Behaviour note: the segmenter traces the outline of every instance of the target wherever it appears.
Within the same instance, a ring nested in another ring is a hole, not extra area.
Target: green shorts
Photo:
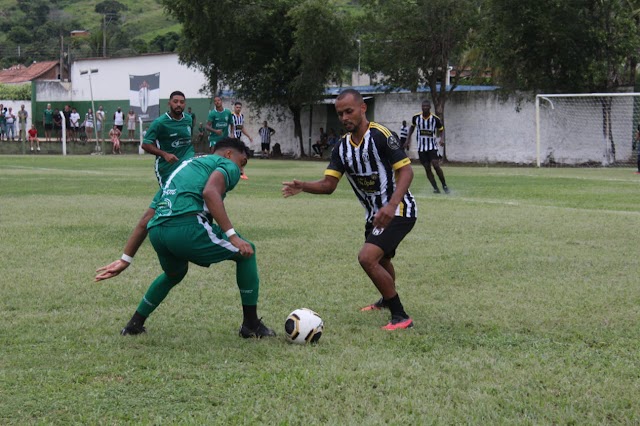
[[[217,224],[208,222],[205,218],[199,215],[187,215],[176,217],[149,229],[149,238],[156,252],[163,270],[168,273],[183,271],[189,262],[206,267],[212,264],[227,260],[239,253],[238,249],[229,242],[228,238]]]

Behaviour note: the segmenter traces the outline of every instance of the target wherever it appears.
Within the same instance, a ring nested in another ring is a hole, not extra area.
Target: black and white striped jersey
[[[237,116],[234,112],[232,115],[234,127],[234,137],[240,139],[242,135],[242,131],[244,123],[244,116],[242,113],[238,115]]]
[[[358,199],[365,209],[365,217],[367,222],[372,222],[374,217],[378,210],[388,203],[396,187],[395,171],[406,166],[410,166],[410,161],[395,134],[385,127],[372,121],[361,141],[352,141],[350,132],[343,136],[333,149],[330,162],[324,174],[339,179],[345,174]],[[403,217],[413,218],[417,217],[417,204],[411,192],[407,191],[396,210],[395,215]]]
[[[418,146],[418,152],[434,150],[438,150],[438,144],[436,141],[436,130],[442,132],[444,129],[440,118],[432,114],[425,118],[421,113],[420,113],[413,116],[412,121],[412,125],[416,134],[416,139]]]

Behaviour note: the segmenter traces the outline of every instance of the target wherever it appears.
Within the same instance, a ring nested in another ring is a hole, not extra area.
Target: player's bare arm
[[[413,178],[413,171],[411,166],[407,164],[396,171],[396,188],[391,197],[389,203],[382,207],[376,214],[373,220],[373,225],[376,227],[385,228],[394,217],[396,209],[406,193],[408,191]]]
[[[305,192],[315,194],[330,194],[334,192],[339,181],[334,177],[330,176],[326,176],[322,179],[317,181],[307,182],[296,180],[289,182],[283,182],[282,194],[286,198],[299,194],[301,192]]]
[[[179,161],[179,158],[173,154],[167,152],[158,148],[155,144],[143,143],[141,148],[147,153],[162,157],[166,161],[170,163],[174,163]]]
[[[202,194],[206,205],[210,213],[215,221],[220,227],[225,232],[233,228],[232,224],[227,214],[222,197],[226,190],[225,178],[221,172],[216,171],[211,174]],[[240,254],[245,257],[250,257],[253,253],[253,249],[249,243],[245,241],[236,234],[229,237],[229,242],[234,246],[239,249]]]
[[[147,224],[155,214],[155,210],[148,208],[145,212],[132,232],[123,250],[123,254],[131,258],[133,258],[148,234],[147,228]],[[123,259],[119,259],[96,270],[97,274],[95,278],[96,282],[112,278],[118,275],[127,268],[131,263]]]

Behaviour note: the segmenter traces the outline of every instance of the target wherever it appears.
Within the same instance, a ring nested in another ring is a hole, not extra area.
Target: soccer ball
[[[290,342],[299,344],[312,343],[317,343],[323,333],[323,321],[317,313],[307,308],[303,308],[295,310],[289,314],[285,322],[285,335]]]

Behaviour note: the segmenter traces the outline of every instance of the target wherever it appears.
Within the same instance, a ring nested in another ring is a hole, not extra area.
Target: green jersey
[[[156,213],[147,225],[148,229],[166,222],[172,218],[180,216],[198,214],[206,214],[210,221],[211,218],[202,193],[211,174],[217,171],[223,174],[225,181],[225,193],[221,195],[223,197],[237,185],[241,174],[240,168],[232,161],[221,156],[215,154],[184,160],[168,178],[165,185],[160,189],[161,195],[156,207]]]
[[[168,153],[175,155],[180,161],[173,163],[169,163],[159,156],[156,156],[155,167],[156,176],[161,187],[169,175],[180,165],[181,161],[194,157],[195,153],[192,143],[191,137],[192,133],[192,120],[190,115],[183,113],[181,120],[176,120],[171,117],[169,113],[165,113],[152,122],[143,139],[143,144],[154,144],[160,149]]]
[[[49,109],[45,109],[43,114],[44,120],[44,124],[53,124],[53,111]]]
[[[223,111],[217,111],[214,107],[209,113],[207,121],[211,122],[211,126],[213,129],[222,130],[222,135],[217,135],[216,133],[212,132],[209,137],[210,145],[213,146],[217,142],[222,139],[229,136],[229,126],[233,124],[233,115],[229,109],[223,109]]]

